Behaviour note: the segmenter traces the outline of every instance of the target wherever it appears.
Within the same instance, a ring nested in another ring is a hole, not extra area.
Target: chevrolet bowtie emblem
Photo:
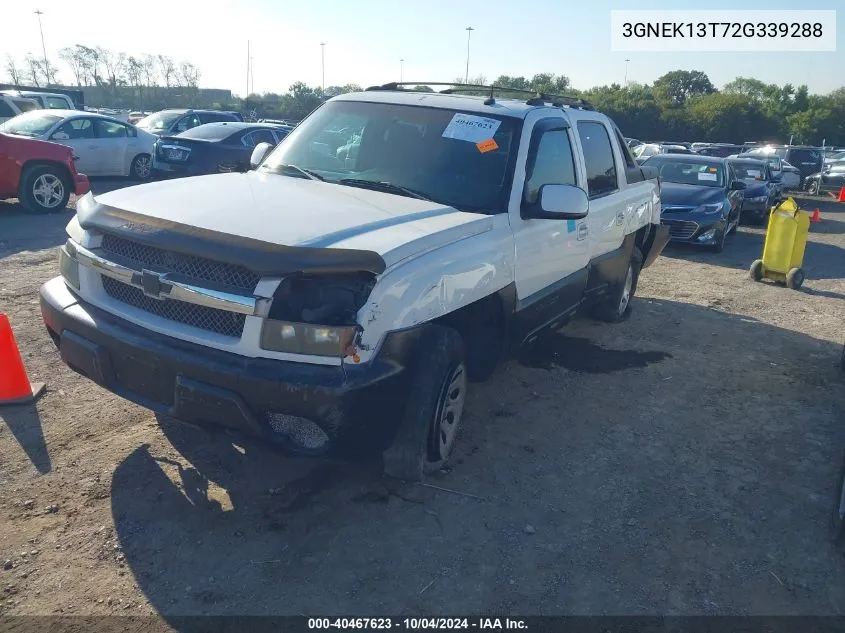
[[[142,270],[140,277],[140,282],[141,288],[146,296],[157,299],[165,298],[161,295],[168,293],[171,287],[169,283],[162,282],[161,275],[155,272],[147,270]]]

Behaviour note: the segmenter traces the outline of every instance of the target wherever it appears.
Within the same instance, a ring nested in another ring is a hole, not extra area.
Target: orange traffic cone
[[[838,202],[845,202],[845,186],[843,186],[840,190],[838,198]]]
[[[818,208],[816,208],[813,213],[811,217],[811,222],[816,223],[820,222],[820,212]]]
[[[24,404],[32,401],[40,395],[44,388],[44,383],[30,383],[25,370],[7,315],[0,313],[0,406],[5,405]]]

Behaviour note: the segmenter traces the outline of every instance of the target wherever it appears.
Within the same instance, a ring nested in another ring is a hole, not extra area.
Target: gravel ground
[[[826,522],[844,437],[845,380],[837,367],[842,346],[845,284],[845,205],[808,200],[803,205],[822,208],[822,222],[813,226],[805,262],[808,279],[802,292],[750,281],[746,269],[762,252],[763,230],[743,227],[721,255],[673,247],[643,274],[631,320],[615,327],[580,319],[500,369],[489,382],[473,389],[453,469],[429,480],[430,486],[396,484],[380,478],[377,465],[292,460],[256,445],[170,423],[95,386],[63,366],[41,323],[37,299],[38,286],[56,274],[55,250],[70,214],[28,217],[13,203],[0,204],[0,311],[8,313],[31,378],[49,386],[37,406],[0,409],[0,563],[0,614],[158,614],[164,618],[190,614],[437,614],[460,613],[569,614],[845,614],[845,561],[826,541]],[[125,184],[97,182],[98,190]]]

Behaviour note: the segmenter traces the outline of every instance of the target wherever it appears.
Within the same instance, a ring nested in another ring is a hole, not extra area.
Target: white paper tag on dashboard
[[[462,140],[474,143],[479,143],[492,138],[501,124],[501,121],[494,119],[462,113],[456,113],[441,135],[444,138],[450,138],[458,140]]]
[[[717,174],[704,172],[698,172],[698,180],[717,181]]]

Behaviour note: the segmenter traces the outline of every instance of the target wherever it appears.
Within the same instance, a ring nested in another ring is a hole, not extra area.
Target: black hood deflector
[[[77,218],[82,229],[104,232],[150,246],[245,267],[262,276],[283,276],[295,273],[314,274],[338,274],[365,271],[380,275],[387,268],[383,259],[376,251],[286,246],[183,224],[111,207],[96,203],[77,209]]]

